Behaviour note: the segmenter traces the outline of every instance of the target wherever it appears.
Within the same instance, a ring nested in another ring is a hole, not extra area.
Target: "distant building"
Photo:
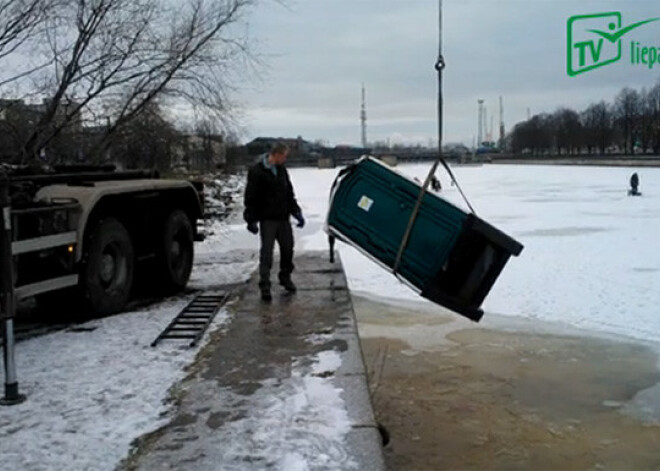
[[[322,150],[323,156],[332,158],[336,166],[337,165],[343,165],[356,160],[365,155],[369,155],[372,153],[372,149],[363,147],[357,147],[346,145],[339,145],[332,148],[326,148]]]
[[[182,168],[193,171],[204,171],[216,169],[225,165],[227,158],[227,150],[223,135],[209,135],[187,134],[181,136],[180,144],[173,151],[173,159],[172,166],[175,168]]]
[[[11,114],[21,113],[27,120],[30,124],[36,124],[46,112],[50,104],[50,99],[43,99],[41,103],[32,104],[26,103],[22,100],[0,100],[0,119],[7,119],[7,111]],[[67,121],[67,116],[69,116],[66,128],[72,131],[80,131],[82,128],[82,116],[79,103],[72,101],[62,101],[56,110],[53,120],[54,124],[59,125]]]
[[[285,144],[289,147],[289,155],[287,161],[290,166],[301,165],[315,164],[320,154],[320,146],[305,140],[300,135],[296,138],[272,137],[258,137],[254,139],[246,144],[247,154],[251,157],[255,157],[261,154],[267,153],[277,142],[281,142]]]
[[[50,99],[44,99],[39,103],[27,103],[21,99],[0,99],[0,160],[16,161],[22,158],[23,148],[48,110],[50,103]],[[41,149],[42,158],[50,160],[52,155],[58,155],[60,159],[64,157],[62,145],[55,141],[63,142],[68,140],[77,142],[82,132],[82,116],[79,103],[71,101],[62,101],[47,124],[52,127],[63,127],[58,137],[49,144],[47,149]],[[69,151],[74,146],[68,146]]]
[[[453,160],[462,160],[467,156],[472,154],[472,152],[466,145],[460,144],[448,144],[443,147],[443,155],[446,159]]]

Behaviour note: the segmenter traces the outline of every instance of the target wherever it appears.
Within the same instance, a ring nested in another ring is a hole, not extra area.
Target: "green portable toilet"
[[[519,255],[524,246],[473,214],[469,214],[435,194],[426,191],[398,267],[396,275],[422,296],[475,321],[484,316],[480,306],[511,255]],[[356,163],[342,170],[333,184],[326,224],[326,233],[353,246],[388,270],[393,270],[400,247],[422,187],[418,183],[371,157],[364,157]]]

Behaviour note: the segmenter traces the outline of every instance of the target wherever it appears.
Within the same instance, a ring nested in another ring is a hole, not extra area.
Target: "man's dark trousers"
[[[278,242],[280,253],[280,263],[279,282],[289,280],[294,267],[293,262],[293,256],[294,240],[291,225],[288,220],[265,220],[260,222],[260,236],[261,242],[259,272],[260,278],[259,285],[261,289],[270,289],[270,273],[273,261],[273,257],[274,241]]]

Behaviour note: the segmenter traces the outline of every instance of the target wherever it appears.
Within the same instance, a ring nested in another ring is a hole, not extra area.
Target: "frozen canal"
[[[486,314],[482,323],[488,326],[490,314],[539,319],[569,328],[578,327],[604,333],[616,334],[656,342],[660,341],[660,319],[657,308],[660,297],[660,253],[658,241],[660,230],[660,169],[611,168],[605,167],[484,165],[479,167],[466,166],[453,169],[461,187],[479,216],[520,241],[526,247],[521,255],[510,260],[483,305]],[[327,207],[328,189],[338,170],[293,169],[291,173],[299,200],[310,222],[298,239],[298,247],[321,249],[327,246],[326,237],[321,228]],[[420,300],[418,296],[385,271],[351,248],[339,244],[351,289],[382,298],[384,292],[389,297]],[[441,196],[465,208],[458,190],[451,185],[447,173],[440,167],[437,174],[442,183]],[[431,163],[400,165],[397,170],[423,181]],[[628,180],[633,171],[639,172],[641,197],[627,197]]]

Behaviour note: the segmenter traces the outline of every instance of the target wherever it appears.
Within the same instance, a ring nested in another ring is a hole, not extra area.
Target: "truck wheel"
[[[194,253],[193,242],[193,229],[189,218],[183,210],[175,210],[169,214],[165,221],[160,250],[158,256],[158,271],[161,281],[161,287],[164,292],[173,293],[181,290],[186,286],[192,269]]]
[[[120,311],[125,305],[129,298],[134,276],[134,253],[131,238],[124,225],[114,218],[108,218],[101,220],[90,237],[87,252],[87,261],[84,267],[82,275],[83,290],[87,302],[96,315],[105,315]]]

